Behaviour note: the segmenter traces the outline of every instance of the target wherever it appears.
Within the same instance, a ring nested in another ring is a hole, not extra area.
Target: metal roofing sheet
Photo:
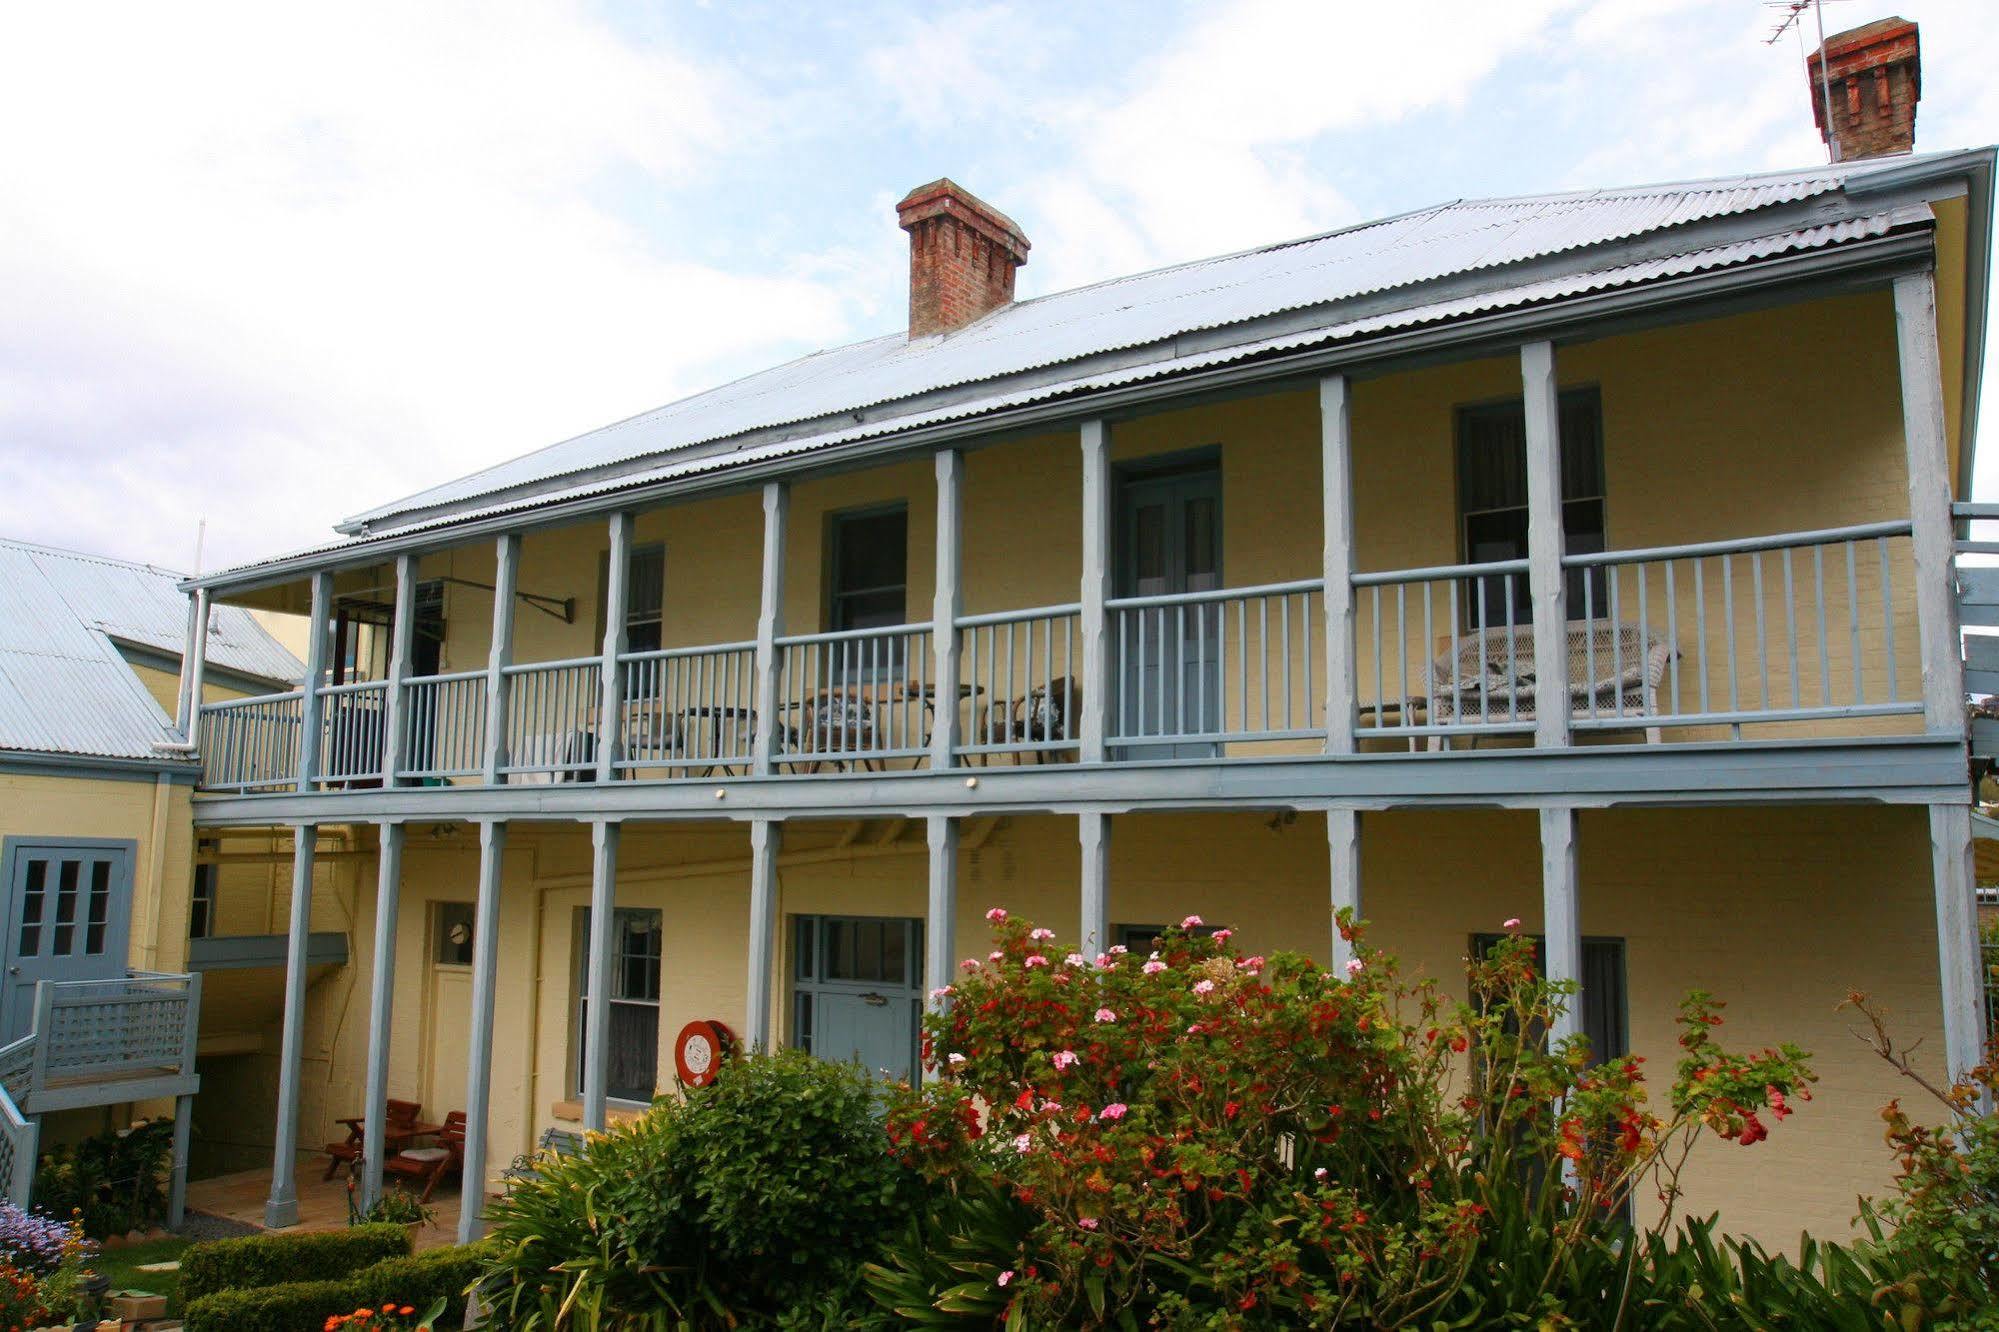
[[[119,651],[113,637],[128,639],[178,656],[183,648],[187,601],[175,586],[179,575],[160,569],[0,539],[0,749],[122,758],[158,758],[154,744],[174,740],[171,722]],[[218,606],[211,620],[210,659],[230,669],[280,680],[299,678],[303,666],[243,609]]]
[[[466,503],[506,489],[641,460],[762,429],[799,423],[1273,315],[1579,250],[1828,194],[1855,178],[1907,166],[1905,158],[1666,185],[1452,203],[1301,240],[1135,275],[1013,304],[960,331],[915,341],[893,334],[811,355],[367,511],[349,523],[375,522],[400,513]]]

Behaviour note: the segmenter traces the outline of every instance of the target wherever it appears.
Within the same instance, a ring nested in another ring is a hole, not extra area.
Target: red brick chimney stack
[[[1807,60],[1814,119],[1836,162],[1911,152],[1914,148],[1916,109],[1921,94],[1918,24],[1893,16],[1830,37]],[[1829,99],[1821,75],[1822,63],[1830,82]],[[1828,99],[1833,124],[1827,125]]]
[[[911,191],[897,206],[899,224],[910,233],[909,337],[913,339],[956,330],[1013,301],[1015,270],[1026,261],[1030,243],[1014,222],[950,180],[941,179]]]

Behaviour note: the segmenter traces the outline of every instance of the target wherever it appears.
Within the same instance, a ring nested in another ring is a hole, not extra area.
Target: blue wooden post
[[[401,869],[406,833],[401,822],[383,822],[379,830],[377,898],[374,926],[367,1075],[364,1108],[364,1135],[360,1190],[363,1208],[371,1207],[381,1195],[386,1142],[385,1135]]]
[[[774,480],[763,487],[763,533],[759,612],[755,652],[756,689],[754,746],[752,772],[760,777],[773,774],[782,726],[779,714],[779,664],[776,640],[783,632],[783,598],[788,516],[788,484]]]
[[[295,1181],[309,934],[317,827],[310,823],[297,826],[295,835],[285,987],[272,1184],[265,1210],[265,1228],[276,1229],[298,1224],[299,1215]]]
[[[487,1169],[492,1054],[497,971],[499,898],[507,831],[506,823],[494,820],[479,823],[480,850],[478,890],[474,924],[472,985],[465,1129],[458,1242],[468,1244],[482,1235]]]
[[[1109,856],[1112,818],[1107,814],[1088,812],[1078,816],[1080,855],[1079,949],[1088,954],[1108,948],[1110,941],[1108,933]]]
[[[312,790],[318,774],[322,733],[323,688],[327,666],[329,622],[332,593],[332,574],[320,571],[312,576],[310,620],[302,698],[296,789],[303,794]]]
[[[608,1123],[608,1047],[617,869],[621,824],[601,819],[592,824],[593,840],[592,884],[585,986],[586,1005],[584,1039],[583,1119],[586,1130],[602,1131]]]
[[[963,456],[955,449],[943,449],[936,454],[937,506],[936,561],[932,632],[934,705],[930,741],[930,766],[934,771],[951,767],[959,733],[960,649],[956,624],[960,611],[962,554]],[[933,980],[931,989],[949,982]]]
[[[927,909],[925,933],[925,986],[931,997],[926,1000],[930,1008],[941,1010],[948,1002],[934,995],[936,991],[951,984],[954,972],[953,942],[957,915],[957,868],[959,835],[957,821],[949,817],[932,815],[926,821],[929,863]]]
[[[769,1050],[774,1034],[770,995],[775,953],[775,934],[777,918],[777,860],[782,844],[782,826],[776,819],[756,818],[750,824],[752,859],[749,909],[750,915],[744,1043],[751,1050]]]

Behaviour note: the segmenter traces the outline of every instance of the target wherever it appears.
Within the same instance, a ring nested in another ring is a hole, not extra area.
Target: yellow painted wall
[[[1792,1039],[1812,1051],[1821,1079],[1815,1100],[1754,1151],[1714,1142],[1698,1154],[1686,1180],[1692,1213],[1723,1209],[1729,1225],[1783,1247],[1802,1229],[1844,1234],[1856,1195],[1886,1187],[1890,1164],[1878,1147],[1877,1107],[1903,1089],[1851,1036],[1836,1006],[1851,988],[1869,991],[1888,1007],[1902,1037],[1941,1047],[1925,817],[1915,808],[1815,808],[1585,812],[1579,817],[1583,931],[1626,940],[1631,1042],[1661,1089],[1671,1080],[1676,1000],[1695,985],[1729,999],[1727,1040],[1745,1047]],[[1113,827],[1111,922],[1153,925],[1193,912],[1234,927],[1245,951],[1295,949],[1323,957],[1329,933],[1322,820],[1238,814],[1118,817]],[[588,835],[581,827],[515,825],[506,864],[494,1061],[492,1168],[497,1172],[545,1128],[574,1114],[558,1106],[575,1095],[577,912],[587,903]],[[1366,906],[1378,942],[1458,994],[1469,937],[1517,914],[1535,928],[1540,904],[1537,834],[1532,812],[1456,811],[1364,815]],[[717,1018],[741,1029],[746,974],[748,845],[739,826],[634,826],[625,837],[618,903],[659,908],[665,925],[660,1066],[669,1085],[672,1037],[688,1019]],[[431,1113],[462,1107],[469,986],[431,964],[435,900],[472,900],[477,848],[463,829],[411,836],[399,930],[391,1095],[422,1098]],[[781,932],[773,995],[781,1033],[788,1030],[793,915],[812,913],[923,916],[926,854],[918,825],[793,824],[780,867]],[[1068,818],[1036,817],[965,825],[954,952],[983,954],[986,908],[1001,904],[1073,936],[1077,917],[1075,825]],[[355,965],[312,989],[302,1142],[318,1143],[362,1098],[371,893],[356,902]]]

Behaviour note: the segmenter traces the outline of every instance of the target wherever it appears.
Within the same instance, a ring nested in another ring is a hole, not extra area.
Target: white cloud
[[[1128,270],[1140,254],[1150,263],[1188,259],[1308,233],[1355,220],[1356,210],[1311,152],[1331,136],[1394,123],[1418,111],[1460,105],[1501,62],[1538,41],[1550,18],[1574,0],[1432,0],[1416,23],[1407,7],[1331,5],[1303,0],[1237,0],[1210,11],[1139,72],[1127,94],[1107,100],[1083,100],[1063,108],[1063,121],[1078,139],[1077,161],[1034,188],[1039,215],[1048,218],[1054,258],[1043,276],[1056,287]]]
[[[377,5],[318,10],[256,4],[184,6],[45,6],[13,11],[0,60],[0,366],[0,465],[9,484],[0,529],[133,554],[185,560],[196,515],[228,495],[229,511],[211,513],[211,552],[232,560],[315,539],[342,514],[705,386],[722,367],[763,361],[846,333],[840,280],[812,262],[738,275],[674,259],[675,237],[645,234],[594,198],[634,175],[651,189],[689,188],[735,135],[756,133],[757,99],[724,69],[625,41],[573,5]],[[82,494],[76,468],[53,462],[97,458]]]

